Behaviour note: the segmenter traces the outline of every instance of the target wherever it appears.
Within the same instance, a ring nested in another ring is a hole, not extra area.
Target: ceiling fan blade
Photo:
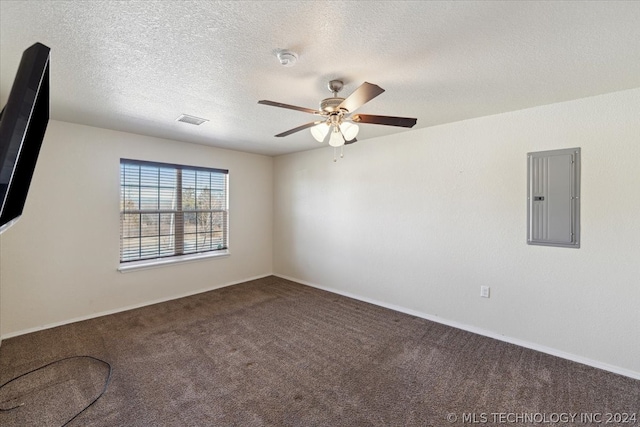
[[[323,121],[314,121],[316,122],[311,122],[297,127],[281,133],[274,136],[277,137],[282,137],[290,135],[297,132],[314,126],[318,124],[323,123]]]
[[[354,137],[352,140],[346,141],[345,140],[345,145],[353,144],[354,143],[358,141],[357,138]]]
[[[320,115],[322,114],[322,112],[318,110],[314,110],[309,108],[302,107],[271,101],[265,100],[261,100],[257,102],[260,104],[289,109]]]
[[[366,114],[357,114],[352,117],[353,122],[360,123],[375,124],[393,126],[403,127],[410,128],[414,126],[417,122],[416,118],[399,117],[389,116],[372,115]]]
[[[377,85],[365,82],[360,86],[339,105],[338,108],[346,110],[351,113],[360,107],[385,91],[385,90]]]

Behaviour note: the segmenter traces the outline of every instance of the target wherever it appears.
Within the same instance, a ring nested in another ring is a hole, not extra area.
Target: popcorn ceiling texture
[[[330,93],[325,86],[330,79],[342,78],[346,84],[343,92],[346,96],[366,80],[379,85],[388,91],[362,108],[363,113],[417,117],[419,128],[621,90],[640,87],[640,2],[457,2],[353,1],[348,2],[250,1],[219,2],[207,1],[149,1],[125,2],[103,1],[13,2],[0,2],[0,102],[6,99],[22,51],[36,40],[52,47],[52,117],[57,120],[271,155],[319,147],[307,131],[284,138],[273,138],[275,134],[313,120],[311,115],[257,105],[260,98],[313,108]],[[358,139],[363,140],[408,130],[364,124]],[[297,65],[288,69],[279,65],[274,52],[281,48],[293,49],[301,56]],[[197,128],[174,121],[182,112],[210,119],[207,125]]]

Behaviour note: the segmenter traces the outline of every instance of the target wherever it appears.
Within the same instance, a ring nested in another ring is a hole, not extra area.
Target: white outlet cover
[[[481,289],[480,296],[485,298],[489,298],[490,296],[490,287],[486,286],[481,286]]]

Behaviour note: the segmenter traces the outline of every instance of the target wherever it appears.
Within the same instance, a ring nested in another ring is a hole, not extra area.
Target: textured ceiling
[[[281,139],[272,136],[315,119],[313,115],[256,104],[264,99],[313,108],[330,93],[325,86],[333,78],[345,80],[344,97],[365,81],[380,85],[387,91],[361,108],[360,113],[417,117],[419,128],[632,88],[640,86],[640,2],[539,2],[267,1],[57,1],[0,1],[0,101],[4,106],[23,50],[38,40],[52,48],[51,115],[53,119],[264,154],[274,155],[320,147],[307,130]],[[372,137],[408,131],[400,128],[361,124],[359,144]],[[275,55],[276,49],[294,49],[300,56],[295,67],[281,67]],[[174,121],[182,112],[211,120],[198,127]]]

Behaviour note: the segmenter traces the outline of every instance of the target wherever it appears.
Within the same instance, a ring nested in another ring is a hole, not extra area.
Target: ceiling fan
[[[259,104],[267,105],[310,113],[319,116],[319,119],[275,135],[277,137],[284,137],[305,129],[310,128],[313,137],[320,142],[324,142],[330,133],[328,144],[336,148],[356,142],[356,137],[359,130],[357,123],[384,125],[411,128],[416,124],[417,119],[413,118],[360,114],[353,114],[355,110],[384,92],[382,88],[377,85],[365,82],[346,98],[338,97],[338,93],[343,89],[343,82],[339,80],[331,80],[328,85],[329,90],[333,93],[333,96],[322,100],[318,110],[265,100],[258,101]]]

